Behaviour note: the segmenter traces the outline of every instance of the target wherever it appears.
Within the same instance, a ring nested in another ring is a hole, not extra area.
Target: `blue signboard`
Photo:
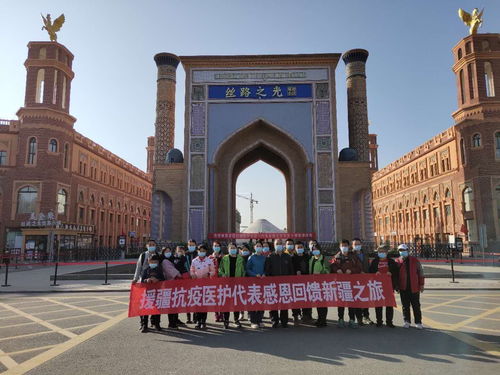
[[[277,99],[284,98],[288,99],[299,98],[312,98],[312,84],[277,84],[273,85],[209,85],[209,99],[260,99],[264,100],[269,99]]]

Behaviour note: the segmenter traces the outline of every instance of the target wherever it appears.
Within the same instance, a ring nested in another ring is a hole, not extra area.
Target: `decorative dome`
[[[183,160],[183,155],[181,151],[179,149],[173,148],[168,151],[166,158],[166,163],[168,164],[179,163],[183,163],[184,159]]]
[[[358,161],[358,157],[357,152],[355,149],[351,148],[345,148],[341,150],[339,156],[339,161]]]

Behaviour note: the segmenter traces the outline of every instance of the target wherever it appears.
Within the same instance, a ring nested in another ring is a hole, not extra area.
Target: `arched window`
[[[36,209],[37,193],[37,189],[30,186],[21,188],[18,192],[17,201],[17,214],[25,214],[34,213]]]
[[[29,139],[28,147],[27,164],[33,164],[35,163],[37,148],[37,142],[35,137],[33,137]]]
[[[471,49],[471,42],[469,41],[470,42],[466,42],[465,47],[465,51],[466,55],[471,53],[472,52]]]
[[[46,59],[46,47],[41,47],[39,50],[39,59]]]
[[[93,205],[95,202],[95,198],[93,194],[92,194],[90,198],[90,203]]]
[[[490,44],[488,40],[484,40],[481,42],[482,50],[486,52],[491,51],[490,48]]]
[[[424,195],[423,200],[424,205],[425,204],[428,203],[428,200],[426,195]]]
[[[474,97],[474,86],[475,82],[474,75],[474,67],[473,63],[469,63],[467,67],[467,71],[469,87],[469,91],[470,99],[473,99]]]
[[[436,201],[437,200],[439,200],[439,196],[437,192],[435,192],[434,195],[433,199]]]
[[[498,159],[500,159],[500,132],[496,132],[495,135],[495,157]]]
[[[418,198],[415,198],[414,203],[415,206],[419,205],[418,204]]]
[[[60,214],[64,214],[66,213],[67,199],[67,193],[64,189],[60,189],[58,192],[57,199],[57,213]]]
[[[449,189],[446,189],[445,194],[445,198],[451,198],[451,193]]]
[[[59,71],[55,70],[54,77],[53,87],[52,100],[52,104],[56,104],[57,100],[57,95],[58,77],[58,72]]]
[[[470,187],[466,187],[463,192],[464,211],[469,212],[467,211],[472,211],[472,199],[473,191]]]
[[[65,75],[63,75],[62,93],[61,100],[61,107],[64,109],[66,106],[66,88],[67,80]]]
[[[462,165],[465,165],[466,161],[465,146],[463,137],[460,141],[460,152]]]
[[[84,195],[82,191],[80,191],[79,196],[79,200],[77,200],[81,203],[85,202],[84,201]]]
[[[58,151],[58,143],[56,139],[51,139],[49,143],[49,151],[54,153]]]
[[[494,97],[495,95],[494,80],[492,67],[490,62],[485,62],[484,65],[484,75],[485,79],[486,95],[488,97]]]
[[[117,209],[120,210],[121,209],[121,205],[120,202],[117,202]]]
[[[481,145],[481,135],[478,133],[477,133],[473,135],[472,140],[472,147],[475,148],[480,147]]]
[[[462,57],[462,49],[460,49],[462,48],[458,49],[457,56],[457,57],[459,61]]]
[[[7,151],[1,150],[0,153],[0,165],[6,165],[7,163]]]
[[[109,200],[109,207],[112,208],[113,208],[113,204],[112,200]]]
[[[35,98],[35,102],[38,103],[43,103],[44,95],[45,72],[45,69],[39,69],[37,73],[36,89]]]
[[[104,208],[105,203],[104,202],[104,198],[101,198],[100,202],[101,206],[103,206]]]
[[[462,68],[459,73],[459,77],[460,95],[460,99],[462,104],[466,103],[465,102],[464,87],[464,73]]]
[[[69,145],[66,143],[64,146],[64,157],[63,166],[66,170],[68,168],[69,156]]]

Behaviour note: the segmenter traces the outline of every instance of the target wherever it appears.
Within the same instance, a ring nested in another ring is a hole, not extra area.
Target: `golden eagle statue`
[[[52,22],[50,14],[47,14],[46,18],[42,15],[41,14],[44,24],[42,28],[43,31],[45,29],[48,33],[51,41],[57,42],[57,36],[56,32],[58,32],[61,28],[65,21],[65,17],[64,14],[62,14]]]
[[[474,8],[471,15],[467,12],[460,8],[459,7],[458,14],[460,19],[469,27],[469,31],[470,35],[475,34],[476,34],[478,29],[482,24],[482,14],[483,16],[484,8],[480,13],[478,9],[479,8]]]

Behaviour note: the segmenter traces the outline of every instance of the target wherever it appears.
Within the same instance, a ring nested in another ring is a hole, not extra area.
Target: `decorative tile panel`
[[[329,102],[324,101],[316,103],[316,133],[319,135],[331,135],[330,114],[330,109]]]
[[[201,136],[205,135],[205,124],[206,120],[205,109],[205,103],[193,103],[191,111],[191,136]]]

